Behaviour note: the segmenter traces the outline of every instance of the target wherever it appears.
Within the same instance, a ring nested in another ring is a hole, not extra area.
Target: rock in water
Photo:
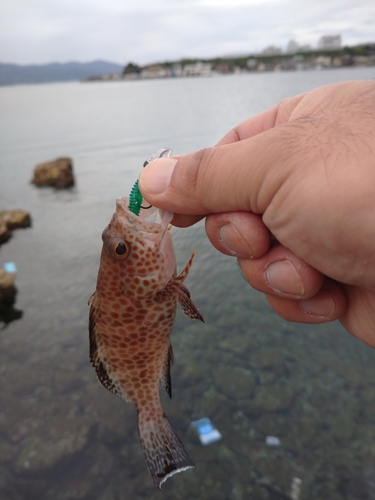
[[[12,232],[8,229],[7,225],[0,220],[0,244],[4,243],[10,239],[12,235]]]
[[[26,228],[31,226],[31,220],[29,212],[20,210],[5,210],[0,212],[0,223],[4,224],[10,230],[21,228]]]
[[[51,186],[53,187],[62,189],[72,187],[75,183],[72,166],[72,160],[67,157],[65,158],[59,158],[53,161],[42,163],[37,165],[34,170],[34,176],[30,183],[32,183],[39,187]]]
[[[8,273],[1,269],[0,270],[0,303],[4,302],[9,305],[14,303],[17,290],[14,284],[15,277],[14,274]]]
[[[17,210],[7,210],[3,211],[0,211],[0,244],[4,243],[9,240],[12,235],[12,230],[20,228],[26,228],[31,226],[31,218],[29,213],[25,211]]]

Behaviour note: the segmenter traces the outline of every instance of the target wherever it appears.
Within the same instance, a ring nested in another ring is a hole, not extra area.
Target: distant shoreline
[[[298,51],[294,53],[266,53],[234,57],[220,57],[209,59],[183,59],[176,61],[161,62],[140,66],[130,62],[125,67],[118,64],[100,60],[87,63],[53,63],[42,65],[31,65],[25,66],[0,63],[0,86],[24,84],[31,84],[76,81],[86,82],[173,78],[212,76],[232,74],[279,71],[297,71],[315,69],[324,69],[348,67],[375,67],[375,42],[362,45],[351,47],[345,47],[333,50],[318,50]]]

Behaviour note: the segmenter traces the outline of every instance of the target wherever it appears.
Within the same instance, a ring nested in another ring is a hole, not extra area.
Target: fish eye
[[[116,247],[115,249],[115,253],[119,256],[122,256],[126,254],[127,250],[127,248],[124,242],[119,242]]]
[[[109,243],[108,248],[110,256],[117,260],[125,260],[130,254],[131,247],[129,243],[127,241],[120,238],[113,238]]]

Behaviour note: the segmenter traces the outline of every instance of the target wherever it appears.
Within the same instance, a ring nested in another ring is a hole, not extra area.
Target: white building
[[[323,35],[319,40],[318,44],[318,48],[324,50],[336,50],[341,48],[341,35]]]
[[[210,63],[204,63],[200,61],[197,62],[192,64],[186,64],[183,68],[183,76],[210,76],[212,73],[212,64]]]
[[[276,46],[271,45],[267,47],[262,51],[263,56],[264,55],[271,55],[269,56],[276,55],[280,55],[282,54],[282,50],[280,47],[276,47]]]
[[[299,45],[295,40],[291,40],[288,42],[287,49],[287,53],[293,54],[297,52],[299,49]]]

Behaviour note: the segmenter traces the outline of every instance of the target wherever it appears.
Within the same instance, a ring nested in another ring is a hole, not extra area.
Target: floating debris
[[[266,439],[266,444],[269,446],[280,446],[281,442],[279,438],[275,436],[267,436]]]
[[[214,428],[209,418],[203,418],[196,421],[191,421],[190,426],[196,429],[198,434],[199,439],[202,445],[206,446],[219,440],[223,437],[218,430]]]

